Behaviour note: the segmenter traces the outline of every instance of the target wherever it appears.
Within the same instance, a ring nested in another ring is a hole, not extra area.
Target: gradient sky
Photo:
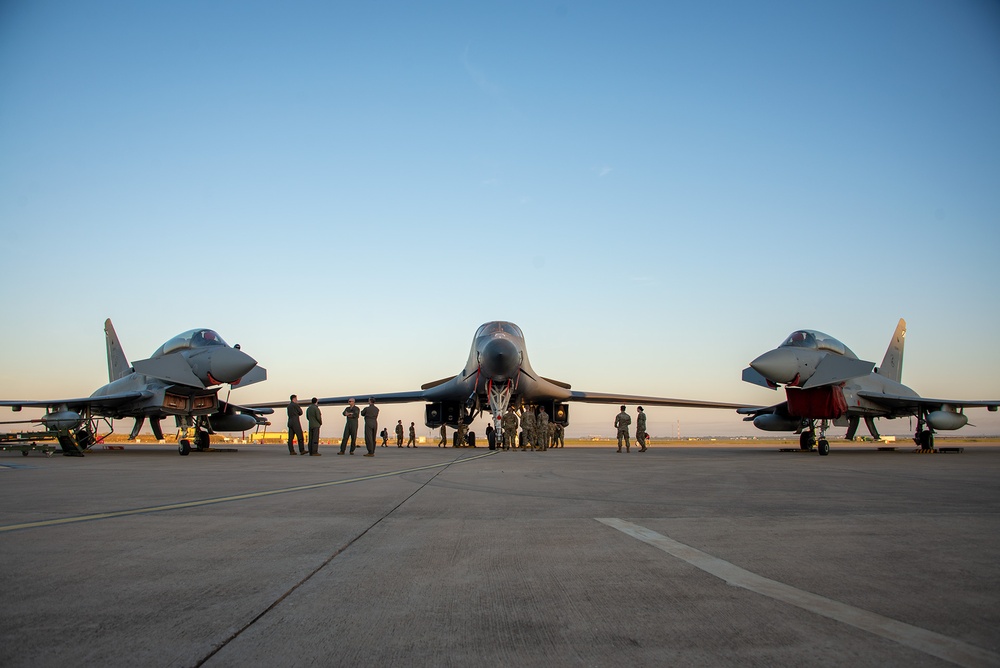
[[[0,237],[4,282],[0,395],[5,399],[83,396],[107,379],[102,321],[111,316],[130,360],[146,357],[170,336],[193,327],[211,326],[270,370],[268,382],[233,393],[243,402],[409,389],[460,370],[477,326],[490,319],[512,320],[524,329],[534,370],[586,390],[769,404],[783,396],[739,381],[746,364],[797,328],[820,329],[842,340],[863,358],[879,362],[899,317],[909,321],[903,381],[927,397],[1000,399],[1000,267],[1000,5],[991,1],[665,2],[168,2],[8,0],[0,5]],[[648,410],[652,434],[736,433],[761,434],[727,411]],[[611,434],[615,407],[577,406],[569,434]],[[977,409],[963,434],[1000,433],[998,415]],[[387,407],[384,418],[422,423],[422,406]],[[340,434],[340,413],[332,409],[323,436]],[[883,433],[908,433],[907,420],[880,423]]]

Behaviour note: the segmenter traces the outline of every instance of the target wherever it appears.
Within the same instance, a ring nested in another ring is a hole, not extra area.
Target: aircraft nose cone
[[[785,348],[778,348],[765,353],[758,357],[750,363],[750,367],[772,382],[777,383],[788,383],[794,380],[800,371],[800,364],[796,355],[792,350]]]
[[[256,366],[256,361],[248,355],[237,349],[225,347],[221,347],[212,352],[209,366],[211,378],[218,383],[235,383]]]
[[[520,352],[515,344],[506,338],[495,338],[486,343],[480,354],[480,365],[484,374],[495,381],[503,381],[513,377],[516,373],[520,364]]]

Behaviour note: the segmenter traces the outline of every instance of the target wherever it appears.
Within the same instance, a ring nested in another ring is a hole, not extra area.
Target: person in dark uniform
[[[286,408],[288,417],[287,423],[288,431],[288,447],[290,455],[296,455],[293,444],[296,437],[298,438],[299,455],[304,455],[306,451],[305,448],[304,435],[300,421],[300,417],[303,413],[302,409],[297,403],[297,395],[290,395],[290,402]]]
[[[413,449],[417,447],[416,442],[415,427],[415,423],[411,421],[408,431],[408,439],[406,447],[408,448],[412,445]]]
[[[322,424],[322,415],[318,405],[318,399],[313,397],[309,406],[306,410],[306,416],[309,427],[309,443],[308,447],[310,456],[320,456],[318,449],[320,433],[320,429]]]
[[[348,407],[343,411],[343,415],[347,418],[343,436],[339,452],[340,456],[344,454],[349,438],[351,442],[350,449],[350,454],[353,455],[356,445],[356,439],[358,427],[358,421],[360,414],[360,410],[356,407],[354,398],[349,398]]]
[[[647,450],[646,443],[646,416],[642,407],[640,405],[637,409],[636,430],[635,435],[636,441],[640,448],[639,452],[644,452]]]
[[[488,443],[489,450],[496,450],[496,431],[492,423],[491,423],[486,426],[485,432]]]
[[[446,425],[442,423],[440,430],[441,437],[441,441],[438,443],[438,447],[447,447]]]
[[[404,427],[399,419],[395,428],[395,432],[397,443],[397,447],[402,448],[403,440]]]
[[[375,406],[375,402],[374,398],[369,398],[369,404],[359,413],[365,418],[365,427],[364,436],[366,449],[367,451],[366,456],[374,456],[376,444],[377,424],[377,418],[380,410]]]
[[[387,447],[388,431],[384,426],[380,433],[381,443],[381,447]]]

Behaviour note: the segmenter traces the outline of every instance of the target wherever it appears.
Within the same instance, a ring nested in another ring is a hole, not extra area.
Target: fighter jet
[[[461,423],[468,424],[487,411],[497,423],[511,406],[522,411],[539,408],[547,413],[550,421],[566,426],[569,421],[569,402],[733,409],[747,406],[740,404],[630,395],[573,391],[568,383],[542,377],[533,370],[529,362],[523,333],[517,325],[504,321],[493,321],[484,324],[476,331],[467,361],[459,374],[422,385],[420,390],[393,393],[359,394],[318,399],[320,405],[342,404],[354,396],[364,401],[371,396],[378,403],[396,403],[425,402],[425,424],[433,429],[444,424],[455,428]],[[287,401],[252,405],[272,408],[286,405]]]
[[[46,409],[39,421],[57,437],[64,454],[78,456],[97,442],[99,421],[109,424],[114,419],[135,418],[130,438],[134,439],[148,417],[155,438],[164,439],[160,422],[165,416],[174,416],[178,429],[195,428],[194,446],[201,451],[208,448],[210,434],[219,431],[245,431],[265,422],[261,416],[274,412],[269,409],[253,409],[220,401],[218,394],[222,384],[245,386],[266,379],[266,371],[237,346],[231,347],[212,329],[193,329],[173,337],[154,352],[150,358],[129,364],[110,319],[105,322],[109,382],[85,398],[30,400],[0,400],[0,406],[9,406],[16,412],[25,407]],[[185,437],[178,440],[178,450],[181,455],[189,455],[192,443]]]
[[[853,439],[862,418],[873,438],[879,439],[874,418],[916,417],[915,443],[922,449],[934,449],[934,430],[956,430],[969,423],[963,409],[971,407],[985,407],[990,411],[997,411],[1000,400],[976,401],[922,398],[915,391],[900,383],[906,330],[905,320],[900,319],[880,366],[860,359],[845,345],[829,335],[813,330],[799,330],[792,333],[780,346],[757,357],[743,373],[744,381],[775,389],[781,384],[785,385],[786,401],[772,406],[743,408],[737,410],[758,428],[767,431],[791,431],[800,434],[800,447],[807,451],[817,444],[819,455],[829,455],[829,444],[825,435],[831,420],[835,426],[847,426],[846,439]],[[817,420],[820,437],[816,441]]]

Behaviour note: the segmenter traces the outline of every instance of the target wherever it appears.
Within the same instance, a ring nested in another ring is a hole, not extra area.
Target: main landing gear
[[[829,443],[825,436],[826,431],[829,427],[828,421],[824,419],[820,421],[819,432],[819,439],[816,438],[816,428],[815,421],[810,420],[808,429],[801,432],[800,437],[800,448],[806,451],[810,450],[815,446],[818,452],[822,456],[828,456],[830,449]]]
[[[914,442],[920,449],[929,450],[934,450],[935,444],[934,432],[927,423],[926,418],[926,411],[921,410],[917,416],[917,424],[914,436]]]

